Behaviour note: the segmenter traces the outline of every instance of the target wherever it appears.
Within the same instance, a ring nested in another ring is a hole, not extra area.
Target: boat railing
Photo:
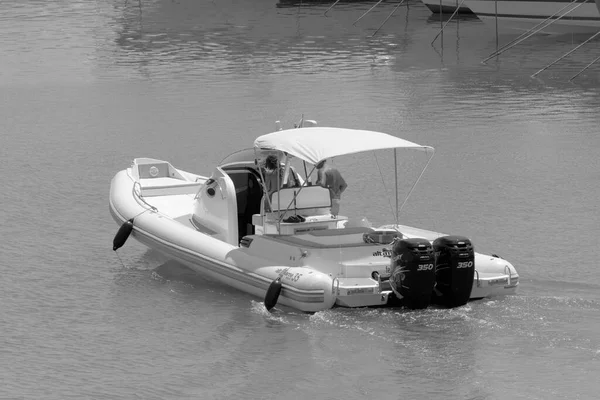
[[[384,277],[382,277],[380,273],[376,271],[374,271],[371,276],[373,278],[377,280],[379,291],[379,293],[391,290],[391,286],[389,280],[390,280],[390,276],[388,275]]]
[[[508,284],[509,286],[512,285],[512,272],[509,266],[507,265],[505,265],[504,271],[508,276]]]
[[[339,295],[340,291],[339,290],[340,281],[339,281],[338,277],[334,277],[332,281],[332,294],[337,295]]]
[[[142,193],[142,187],[139,181],[135,181],[133,186],[132,189],[133,196],[136,200],[139,203],[143,206],[152,211],[157,212],[158,210],[157,208],[151,205],[147,202],[145,200]]]

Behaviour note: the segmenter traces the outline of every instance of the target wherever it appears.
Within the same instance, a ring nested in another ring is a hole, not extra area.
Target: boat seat
[[[164,177],[160,177],[156,178],[144,178],[140,179],[140,183],[141,195],[145,197],[171,195],[192,194],[196,194],[203,183],[201,182],[192,182],[174,178]]]
[[[272,233],[276,232],[280,229],[279,233],[284,234],[290,234],[313,229],[332,229],[336,227],[338,222],[347,219],[344,217],[332,218],[331,213],[331,200],[329,190],[320,186],[305,186],[301,187],[282,188],[279,193],[275,192],[271,196],[273,210],[269,212],[265,212],[266,202],[264,198],[261,204],[261,213],[252,215],[252,224],[256,227],[260,227],[257,232],[266,233]],[[292,215],[300,215],[308,219],[302,223],[286,223],[282,221]]]
[[[329,190],[320,186],[311,186],[284,188],[280,189],[279,193],[275,192],[271,195],[271,200],[272,212],[290,210],[305,210],[322,209],[318,212],[311,211],[311,214],[329,214],[331,205],[331,199]],[[301,212],[297,214],[303,214]]]
[[[137,165],[138,169],[138,174],[140,179],[165,178],[171,177],[170,173],[169,162],[161,162],[157,162],[141,163]]]

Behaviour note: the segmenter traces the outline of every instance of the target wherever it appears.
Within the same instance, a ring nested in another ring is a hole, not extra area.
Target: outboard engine
[[[431,244],[427,239],[414,238],[409,239],[403,239],[395,241],[392,247],[390,284],[394,292],[405,306],[412,309],[422,309],[429,306],[435,283],[435,261],[433,249]]]
[[[433,302],[450,307],[457,307],[467,303],[472,289],[475,270],[474,253],[474,249],[471,242],[468,238],[460,236],[445,236],[436,239],[433,243],[433,249],[435,253],[435,271],[436,281]]]

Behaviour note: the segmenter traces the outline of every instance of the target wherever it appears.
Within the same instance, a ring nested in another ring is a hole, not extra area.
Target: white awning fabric
[[[375,150],[401,148],[413,149],[433,152],[433,148],[429,146],[424,146],[384,133],[373,131],[327,127],[307,127],[279,131],[258,137],[253,144],[255,148],[261,150],[275,150],[285,152],[293,156],[314,164],[331,157]]]

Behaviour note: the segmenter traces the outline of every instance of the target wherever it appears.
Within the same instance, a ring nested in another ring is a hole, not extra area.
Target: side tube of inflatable
[[[267,308],[275,306],[275,303],[285,305],[306,312],[316,312],[332,308],[336,302],[336,298],[334,284],[334,280],[328,275],[306,267],[269,266],[256,269],[253,273],[269,278],[273,280],[270,285],[266,287],[265,298]],[[278,281],[275,287],[272,283]],[[267,294],[270,288],[272,293]],[[273,298],[277,293],[277,299]]]

